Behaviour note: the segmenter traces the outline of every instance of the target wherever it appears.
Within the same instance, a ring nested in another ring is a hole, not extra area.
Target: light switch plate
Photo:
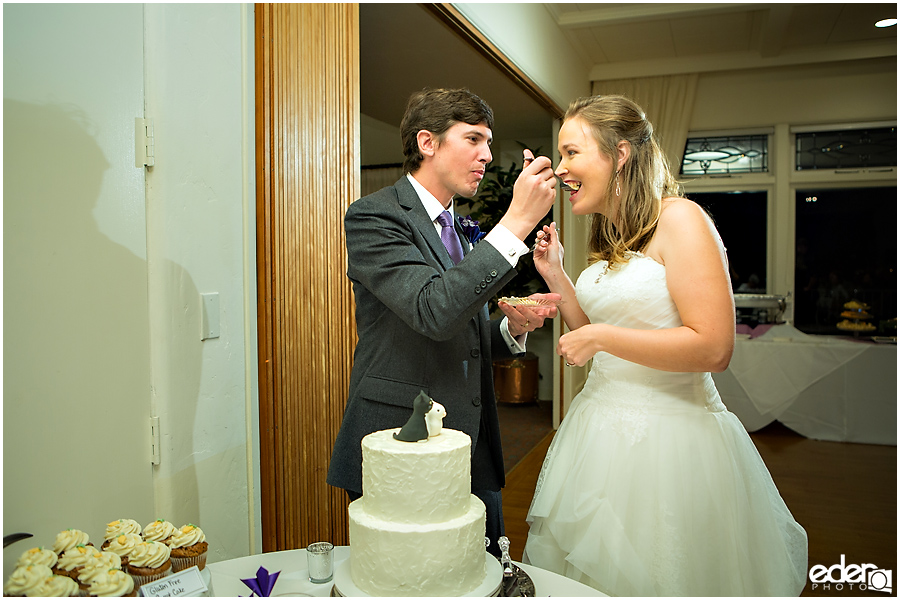
[[[201,295],[201,340],[213,339],[219,337],[220,327],[219,299],[219,293],[205,293]]]

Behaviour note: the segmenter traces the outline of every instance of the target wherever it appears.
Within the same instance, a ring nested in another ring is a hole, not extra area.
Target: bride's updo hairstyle
[[[607,260],[611,269],[625,262],[625,252],[644,250],[655,232],[660,214],[662,198],[680,195],[680,186],[671,174],[667,161],[653,134],[653,128],[640,107],[628,98],[616,95],[599,95],[577,99],[569,106],[563,121],[579,116],[590,128],[602,153],[606,154],[614,166],[618,163],[617,148],[620,141],[627,141],[631,150],[617,177],[614,172],[609,181],[606,193],[614,221],[598,213],[593,214],[589,244],[589,262]],[[616,177],[622,194],[616,197]]]

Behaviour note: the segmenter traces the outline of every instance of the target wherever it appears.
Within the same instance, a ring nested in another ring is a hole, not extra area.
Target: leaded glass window
[[[897,165],[897,140],[896,127],[829,131],[805,132],[796,134],[796,170],[886,167]]]
[[[681,168],[681,175],[735,174],[740,173],[759,173],[768,171],[767,155],[768,145],[768,135],[761,134],[743,135],[688,138],[686,145]]]

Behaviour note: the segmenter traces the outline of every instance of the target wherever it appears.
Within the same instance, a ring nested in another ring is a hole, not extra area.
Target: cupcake
[[[52,568],[52,572],[57,575],[67,576],[77,581],[81,569],[88,564],[92,557],[95,547],[91,546],[78,545],[65,551],[59,559],[55,567]]]
[[[105,541],[101,547],[102,550],[106,550],[111,541],[120,535],[126,533],[141,534],[142,530],[140,525],[137,521],[130,519],[120,519],[109,523],[108,522],[104,537]]]
[[[37,588],[36,593],[31,595],[43,597],[71,597],[80,596],[80,587],[75,581],[68,577],[51,574],[49,577],[45,578],[41,584]]]
[[[137,545],[129,555],[129,560],[126,570],[134,580],[135,586],[139,588],[147,583],[167,576],[172,573],[169,547],[163,543],[146,541]]]
[[[93,552],[87,564],[82,567],[78,575],[78,582],[81,589],[86,590],[96,578],[106,575],[109,570],[121,570],[121,560],[118,554],[112,552],[99,550]]]
[[[16,568],[4,585],[3,592],[5,596],[14,596],[39,595],[37,591],[44,580],[53,575],[51,569],[44,565],[35,565],[33,564]]]
[[[135,533],[123,533],[111,540],[106,547],[106,551],[115,553],[120,557],[122,568],[128,565],[129,556],[136,546],[144,541],[140,535]]]
[[[133,597],[137,596],[137,589],[134,581],[132,577],[123,571],[113,569],[108,571],[104,574],[92,580],[91,584],[87,591],[88,595],[92,597]]]
[[[56,552],[58,556],[62,556],[66,551],[79,545],[90,545],[89,536],[84,532],[80,530],[70,528],[63,531],[58,534],[54,542],[53,547],[54,552]]]
[[[42,565],[51,568],[55,566],[58,560],[58,556],[52,549],[40,547],[35,547],[24,552],[19,558],[16,565],[18,567],[27,566],[31,564]]]
[[[175,531],[175,527],[169,522],[163,519],[159,519],[144,527],[142,534],[143,539],[146,541],[150,541],[166,543]]]
[[[208,547],[203,530],[189,523],[177,530],[170,539],[169,544],[171,551],[170,556],[174,573],[196,565],[201,571],[205,566]]]

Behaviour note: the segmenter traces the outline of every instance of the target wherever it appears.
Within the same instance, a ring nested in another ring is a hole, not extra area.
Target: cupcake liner
[[[133,578],[135,591],[142,586],[153,581],[166,577],[172,574],[172,568],[170,567],[157,573],[146,575],[140,575],[132,573],[128,573]]]
[[[172,563],[172,572],[175,573],[189,568],[195,566],[197,566],[199,570],[203,570],[206,565],[207,552],[204,552],[198,555],[183,557],[170,556],[170,560]]]

